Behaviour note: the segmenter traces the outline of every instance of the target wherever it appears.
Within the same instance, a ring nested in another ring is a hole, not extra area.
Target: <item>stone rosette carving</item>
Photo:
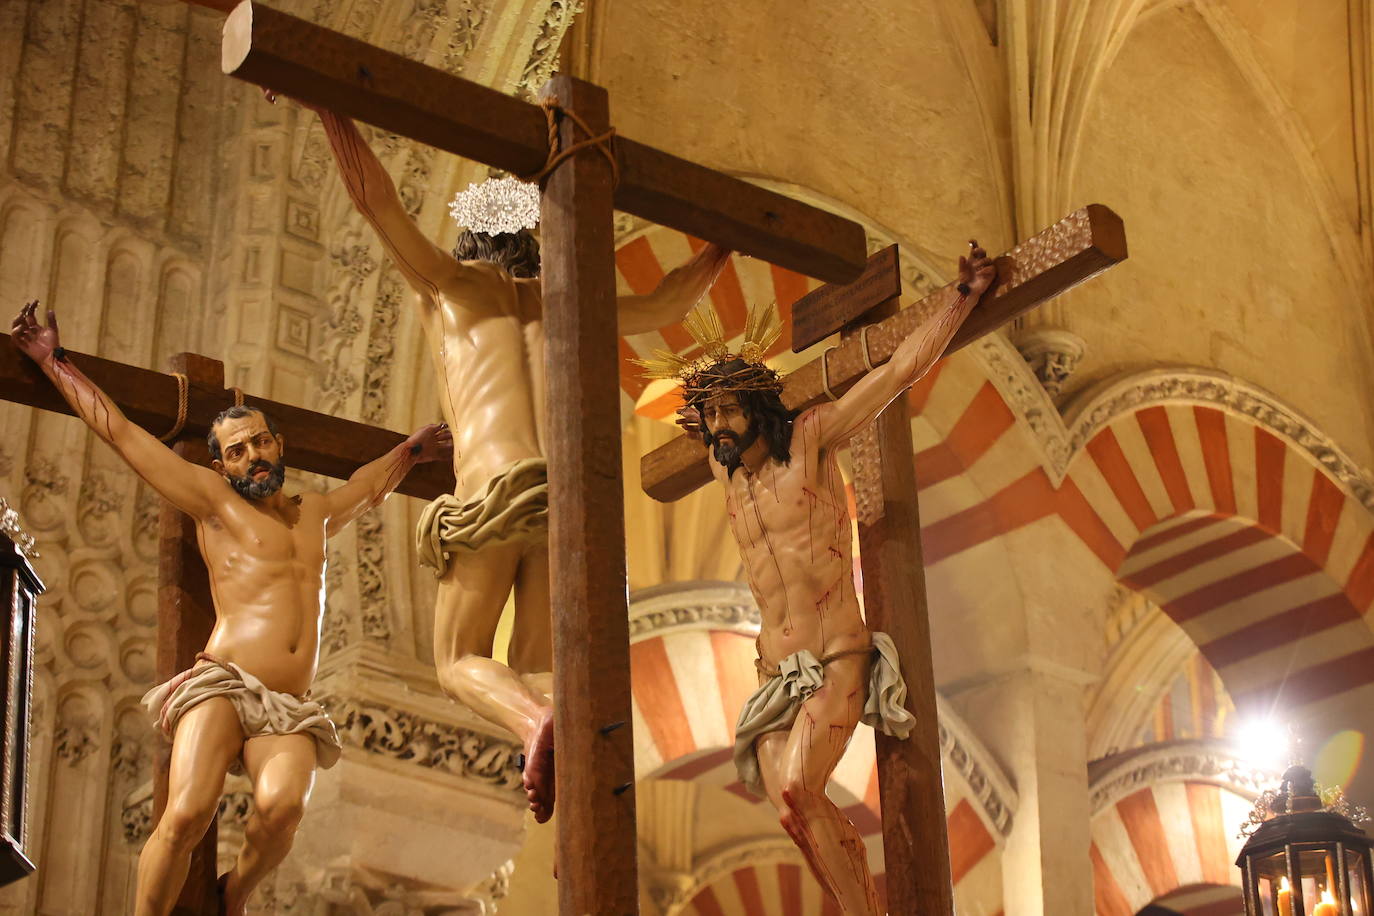
[[[1070,451],[1076,453],[1098,432],[1122,414],[1155,404],[1184,402],[1214,406],[1251,419],[1258,425],[1280,436],[1308,455],[1368,509],[1374,512],[1374,476],[1358,464],[1311,420],[1264,389],[1222,373],[1198,368],[1178,368],[1146,371],[1111,383],[1094,393],[1075,413],[1070,428]]]
[[[1199,781],[1218,785],[1252,801],[1267,787],[1280,778],[1280,772],[1265,769],[1241,758],[1230,745],[1223,741],[1212,739],[1171,742],[1154,746],[1143,752],[1125,752],[1116,763],[1110,758],[1090,764],[1090,804],[1094,816],[1132,793],[1161,783],[1191,781]]]
[[[522,747],[506,739],[430,719],[376,702],[333,696],[323,696],[319,699],[334,719],[344,746],[470,779],[495,789],[523,795],[521,774],[515,763]]]

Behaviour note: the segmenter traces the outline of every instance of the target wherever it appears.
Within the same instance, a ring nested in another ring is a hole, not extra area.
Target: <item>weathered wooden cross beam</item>
[[[231,11],[225,22],[222,67],[228,74],[517,175],[531,175],[545,166],[550,148],[545,114],[541,107],[247,0]],[[825,281],[849,282],[857,276],[865,263],[864,229],[852,221],[618,135],[613,143],[620,171],[613,202],[618,209]]]
[[[289,467],[346,480],[357,468],[391,450],[406,438],[404,434],[246,394],[245,405],[259,408],[276,421],[287,441],[284,459]],[[130,420],[159,436],[172,428],[177,419],[178,383],[173,375],[120,363],[69,350],[85,374],[112,398]],[[8,334],[0,334],[0,399],[72,416],[76,415],[41,371],[10,342]],[[215,416],[235,403],[233,390],[224,387],[222,372],[217,383],[209,384],[190,378],[187,416],[180,438],[204,439]],[[453,466],[443,461],[417,465],[396,491],[428,500],[454,490]]]
[[[1106,206],[1096,204],[1080,209],[997,258],[998,283],[971,312],[945,352],[952,353],[1052,297],[1058,295],[1127,257],[1124,227],[1119,217]],[[895,268],[895,258],[888,266],[864,274],[849,287],[833,285],[820,287],[798,302],[804,315],[800,345],[822,340],[890,295]],[[647,454],[640,461],[644,492],[659,501],[675,501],[712,480],[707,456],[699,441],[682,435]],[[830,390],[838,396],[866,373],[861,342],[854,338],[789,374],[781,396],[787,407],[801,410],[826,400],[822,360],[827,361]],[[959,293],[952,283],[872,327],[867,336],[872,366],[883,364],[925,316],[948,306]],[[806,301],[814,302],[818,315],[809,316]],[[882,251],[874,259],[890,257]]]

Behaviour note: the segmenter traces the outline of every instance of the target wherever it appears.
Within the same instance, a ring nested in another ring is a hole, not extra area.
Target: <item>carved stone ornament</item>
[[[1015,345],[1050,397],[1058,397],[1066,380],[1072,375],[1085,352],[1085,343],[1083,339],[1063,329],[1039,327],[1018,335]]]
[[[630,598],[630,637],[632,643],[678,630],[693,629],[725,630],[752,637],[758,635],[761,619],[753,596],[745,584],[732,582],[684,582],[651,587],[637,591]]]
[[[517,94],[530,99],[552,75],[556,69],[558,53],[564,38],[575,18],[584,8],[582,0],[552,0],[531,49],[531,54],[517,85]]]
[[[1002,334],[987,334],[967,348],[1007,405],[1012,409],[1018,423],[1038,445],[1047,464],[1057,478],[1061,478],[1067,469],[1071,454],[1066,427],[1060,414],[1049,395],[1019,353]]]
[[[1119,415],[1158,403],[1179,402],[1210,405],[1249,418],[1306,453],[1370,511],[1374,511],[1374,475],[1354,462],[1336,442],[1320,431],[1316,424],[1266,390],[1223,373],[1197,368],[1173,368],[1147,371],[1112,382],[1094,392],[1074,413],[1070,428],[1070,451],[1076,452]]]
[[[445,772],[523,797],[521,774],[516,765],[516,756],[521,750],[520,746],[507,740],[423,717],[376,703],[324,695],[320,700],[335,721],[344,744],[371,753]]]
[[[1129,752],[1125,759],[1116,764],[1109,758],[1090,765],[1090,804],[1094,816],[1136,791],[1162,783],[1188,781],[1202,781],[1220,786],[1252,801],[1269,785],[1277,781],[1281,774],[1255,765],[1239,758],[1227,743],[1213,739],[1185,741],[1156,746],[1144,752]]]
[[[991,755],[963,721],[937,693],[938,736],[946,773],[952,768],[962,776],[989,824],[1003,837],[1010,835],[1014,813],[1019,803],[1019,798],[1009,779],[995,762]]]
[[[17,549],[29,560],[33,560],[39,557],[41,553],[37,550],[35,538],[23,530],[21,525],[18,512],[9,506],[4,498],[0,496],[0,530],[13,541]]]

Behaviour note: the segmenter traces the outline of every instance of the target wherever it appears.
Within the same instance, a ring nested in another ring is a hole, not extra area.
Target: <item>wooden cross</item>
[[[162,500],[158,567],[157,678],[160,682],[193,665],[196,653],[205,646],[215,620],[209,582],[191,519]],[[343,479],[365,463],[388,452],[407,437],[399,433],[251,396],[243,402],[272,416],[289,438],[290,447],[285,457],[290,467]],[[156,435],[164,434],[177,421],[178,383],[174,376],[69,351],[84,373],[110,397],[130,419]],[[182,353],[172,357],[172,370],[188,376],[188,402],[185,424],[171,447],[181,458],[204,465],[209,463],[206,435],[215,416],[236,402],[234,391],[225,388],[223,363],[197,354]],[[0,399],[74,416],[74,412],[37,366],[0,333]],[[190,872],[174,912],[178,916],[211,916],[219,910],[216,895],[216,830],[213,824],[193,854]],[[451,464],[436,462],[416,466],[396,491],[427,500],[453,491],[454,481]],[[154,824],[160,817],[166,802],[169,749],[161,743],[154,769]]]
[[[871,629],[890,634],[901,658],[915,728],[907,741],[880,734],[875,735],[889,913],[949,916],[953,910],[937,716],[916,481],[907,397],[905,392],[851,440],[866,622]],[[849,284],[821,286],[793,305],[793,350],[799,352],[840,330],[844,343],[789,375],[781,396],[788,407],[801,410],[843,393],[864,374],[864,336],[872,366],[881,365],[926,316],[948,308],[960,293],[952,283],[903,311],[896,311],[902,284],[896,245],[874,254],[859,279]],[[1107,207],[1091,204],[997,258],[998,279],[956,333],[945,353],[952,352],[1127,257],[1123,224]],[[712,479],[705,447],[697,440],[683,435],[642,458],[643,489],[655,499],[676,500]]]
[[[543,196],[541,234],[547,369],[548,455],[556,726],[560,913],[628,914],[638,910],[622,477],[618,421],[618,359],[614,280],[613,207],[822,280],[846,282],[857,277],[865,265],[863,228],[858,224],[617,135],[609,157],[591,147],[561,164],[549,175]],[[550,111],[245,0],[226,19],[222,65],[231,75],[518,175],[540,172],[550,160]],[[542,98],[581,118],[594,138],[611,125],[607,94],[596,85],[558,76],[543,89]],[[567,116],[553,119],[560,149],[588,139]]]

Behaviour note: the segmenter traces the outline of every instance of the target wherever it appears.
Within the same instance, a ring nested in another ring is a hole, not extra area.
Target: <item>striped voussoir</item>
[[[1241,845],[1234,826],[1243,822],[1252,804],[1242,796],[1215,784],[1192,781],[1165,782],[1136,791],[1093,816],[1090,855],[1094,876],[1096,916],[1132,916],[1153,902],[1182,901],[1187,910],[1168,905],[1177,912],[1210,916],[1240,915],[1239,873],[1233,864]]]

